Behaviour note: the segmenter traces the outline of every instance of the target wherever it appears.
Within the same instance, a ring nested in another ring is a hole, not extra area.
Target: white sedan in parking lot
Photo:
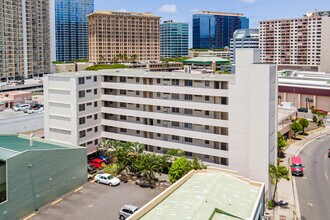
[[[115,186],[120,184],[120,180],[119,179],[115,177],[110,174],[97,174],[94,178],[94,179],[97,183],[101,183],[106,184],[111,186]]]

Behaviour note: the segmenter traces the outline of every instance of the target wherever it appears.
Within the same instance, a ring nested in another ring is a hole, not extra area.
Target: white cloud
[[[164,5],[157,9],[158,12],[171,13],[175,13],[177,12],[177,8],[176,5],[172,4],[168,4]]]
[[[129,12],[124,8],[119,9],[115,10],[117,12]]]
[[[193,8],[188,10],[193,13],[197,13],[201,11],[201,9],[197,8]]]
[[[243,2],[250,3],[254,3],[258,0],[242,0]]]

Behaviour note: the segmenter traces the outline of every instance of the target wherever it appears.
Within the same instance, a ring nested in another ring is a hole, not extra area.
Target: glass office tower
[[[94,9],[94,0],[55,0],[55,19],[56,41],[56,61],[71,61],[81,59],[89,59],[88,36],[88,22],[87,15],[93,13]]]
[[[163,21],[165,22],[160,25],[160,47],[161,57],[168,58],[181,57],[188,56],[188,40],[189,42],[188,35],[188,23],[182,23],[171,20],[169,21]]]
[[[216,49],[220,48],[229,47],[230,43],[230,39],[233,37],[233,33],[238,29],[249,29],[249,19],[243,16],[243,14],[231,13],[213,12],[203,11],[198,14],[193,15],[193,48],[198,49]]]

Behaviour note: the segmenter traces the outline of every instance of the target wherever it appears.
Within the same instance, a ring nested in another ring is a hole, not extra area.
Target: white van
[[[21,111],[26,110],[30,108],[30,105],[28,104],[21,104],[19,105],[15,105],[13,108],[14,111]]]

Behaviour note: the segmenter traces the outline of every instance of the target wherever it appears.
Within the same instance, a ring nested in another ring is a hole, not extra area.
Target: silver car
[[[119,219],[122,220],[126,219],[127,218],[137,211],[138,211],[139,207],[133,205],[127,204],[125,205],[120,209],[118,213],[119,215]]]

